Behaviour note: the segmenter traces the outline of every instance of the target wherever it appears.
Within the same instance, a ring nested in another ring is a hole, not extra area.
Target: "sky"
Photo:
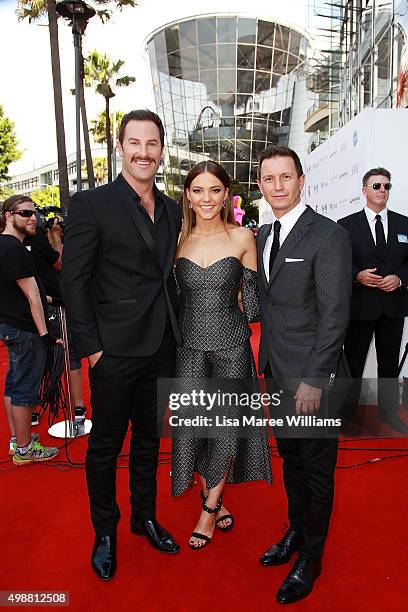
[[[8,117],[14,121],[20,149],[23,153],[21,159],[10,167],[10,174],[14,175],[56,161],[55,127],[48,29],[45,22],[34,24],[17,21],[16,12],[17,0],[0,0],[0,101]],[[136,82],[128,87],[116,89],[114,101],[117,109],[126,112],[134,108],[146,107],[155,110],[149,66],[144,41],[153,30],[175,19],[206,13],[239,13],[271,19],[276,18],[305,30],[307,29],[307,6],[315,0],[289,0],[285,2],[268,0],[213,0],[192,0],[139,0],[139,7],[115,12],[114,18],[103,26],[96,17],[89,22],[83,41],[83,52],[85,57],[92,49],[107,53],[112,60],[122,59],[126,62],[121,73],[136,77]],[[65,21],[59,20],[59,36],[67,154],[75,152],[75,101],[69,90],[74,89],[74,51],[71,29]],[[89,89],[86,93],[88,120],[94,119],[104,108],[104,98]]]

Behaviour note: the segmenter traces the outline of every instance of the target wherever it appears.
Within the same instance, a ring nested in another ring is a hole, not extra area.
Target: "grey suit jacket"
[[[263,265],[263,252],[266,240],[271,230],[271,224],[260,227],[257,238],[259,281],[261,316],[261,339],[259,353],[259,369],[262,374],[269,362],[273,377],[298,378],[322,388],[328,388],[331,375],[336,371],[350,316],[352,253],[350,239],[346,231],[333,221],[315,212],[308,206],[283,243],[275,260],[268,284]],[[303,260],[296,262],[287,262],[287,258]]]

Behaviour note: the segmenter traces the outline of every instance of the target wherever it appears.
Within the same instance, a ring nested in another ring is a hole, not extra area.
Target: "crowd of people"
[[[157,380],[174,378],[180,383],[208,379],[227,380],[237,387],[250,378],[257,389],[257,372],[250,342],[250,321],[261,320],[258,369],[270,394],[280,394],[280,414],[314,417],[330,404],[331,391],[344,353],[354,382],[346,402],[351,413],[359,402],[360,383],[371,339],[375,335],[379,378],[379,408],[382,419],[397,432],[407,433],[408,428],[399,415],[396,381],[404,318],[408,313],[408,218],[387,210],[392,177],[386,168],[372,168],[362,177],[366,206],[362,211],[336,222],[313,211],[301,198],[305,178],[298,154],[285,146],[271,145],[258,155],[258,186],[272,210],[273,222],[261,227],[255,240],[253,233],[235,223],[230,178],[221,165],[208,159],[193,166],[185,180],[181,206],[156,188],[154,181],[164,150],[164,130],[160,117],[148,110],[135,110],[122,117],[118,146],[123,170],[111,184],[75,194],[70,203],[63,248],[57,227],[52,227],[52,247],[37,229],[34,203],[26,196],[12,196],[3,204],[0,255],[0,335],[10,355],[4,399],[13,447],[13,462],[19,465],[55,458],[58,449],[43,447],[30,429],[31,411],[36,405],[46,350],[58,341],[58,334],[47,325],[47,302],[65,304],[72,340],[71,366],[74,389],[81,358],[88,358],[93,422],[86,455],[87,486],[95,538],[90,562],[99,579],[110,580],[117,570],[117,525],[121,515],[116,499],[116,462],[131,422],[129,466],[130,478],[131,532],[143,536],[160,552],[177,553],[181,546],[156,518],[157,472],[159,447],[158,422],[162,409],[157,400]],[[263,566],[283,565],[297,552],[297,559],[277,592],[277,600],[284,605],[307,597],[322,569],[322,557],[332,511],[338,436],[283,435],[273,430],[281,459],[288,506],[288,530],[259,558]],[[267,433],[262,427],[254,437],[228,427],[217,435],[190,434],[175,436],[172,452],[172,494],[179,495],[188,489],[196,472],[201,480],[201,511],[188,543],[196,552],[211,544],[216,528],[226,532],[234,527],[234,516],[222,497],[228,483],[272,480]],[[84,406],[78,384],[75,404]],[[40,263],[47,261],[47,279]]]

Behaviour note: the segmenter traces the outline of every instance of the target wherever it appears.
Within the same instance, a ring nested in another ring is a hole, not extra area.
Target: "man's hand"
[[[387,275],[382,279],[380,283],[378,283],[378,288],[383,291],[387,292],[391,292],[400,287],[400,280],[398,276],[394,275]]]
[[[88,360],[91,370],[94,367],[101,357],[103,353],[103,351],[98,351],[98,352],[88,356]]]
[[[381,276],[373,273],[378,269],[376,267],[371,269],[366,269],[361,271],[356,275],[356,279],[360,284],[364,286],[373,288],[377,287],[382,280],[383,280]]]
[[[63,234],[63,230],[60,224],[60,223],[62,219],[59,217],[55,217],[53,221],[53,225],[52,226],[48,231],[51,235],[61,238],[62,234]]]
[[[320,402],[322,391],[320,388],[313,387],[303,382],[301,382],[294,397],[296,401],[296,414],[302,414],[311,415],[315,412],[317,412],[320,406]]]
[[[40,338],[47,347],[48,349],[56,344],[62,345],[63,347],[63,340],[55,337],[55,336],[47,332],[46,333],[40,336]]]

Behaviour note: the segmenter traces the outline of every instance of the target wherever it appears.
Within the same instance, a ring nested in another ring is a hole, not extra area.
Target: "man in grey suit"
[[[274,221],[260,228],[257,239],[261,313],[261,338],[259,354],[259,369],[269,381],[268,388],[286,389],[281,396],[281,408],[284,414],[317,417],[321,406],[328,405],[330,389],[335,378],[349,319],[350,305],[351,246],[348,234],[333,221],[316,213],[302,202],[301,195],[305,177],[298,155],[287,147],[273,145],[259,153],[258,186],[272,209]],[[293,428],[282,437],[275,433],[278,450],[283,460],[283,475],[288,504],[289,528],[281,540],[265,552],[260,560],[264,566],[285,564],[295,551],[299,551],[299,557],[278,591],[276,600],[287,605],[308,595],[321,571],[321,560],[333,505],[334,477],[338,446],[336,431],[329,438],[315,433],[313,438]],[[290,380],[297,379],[296,386],[291,388]]]

